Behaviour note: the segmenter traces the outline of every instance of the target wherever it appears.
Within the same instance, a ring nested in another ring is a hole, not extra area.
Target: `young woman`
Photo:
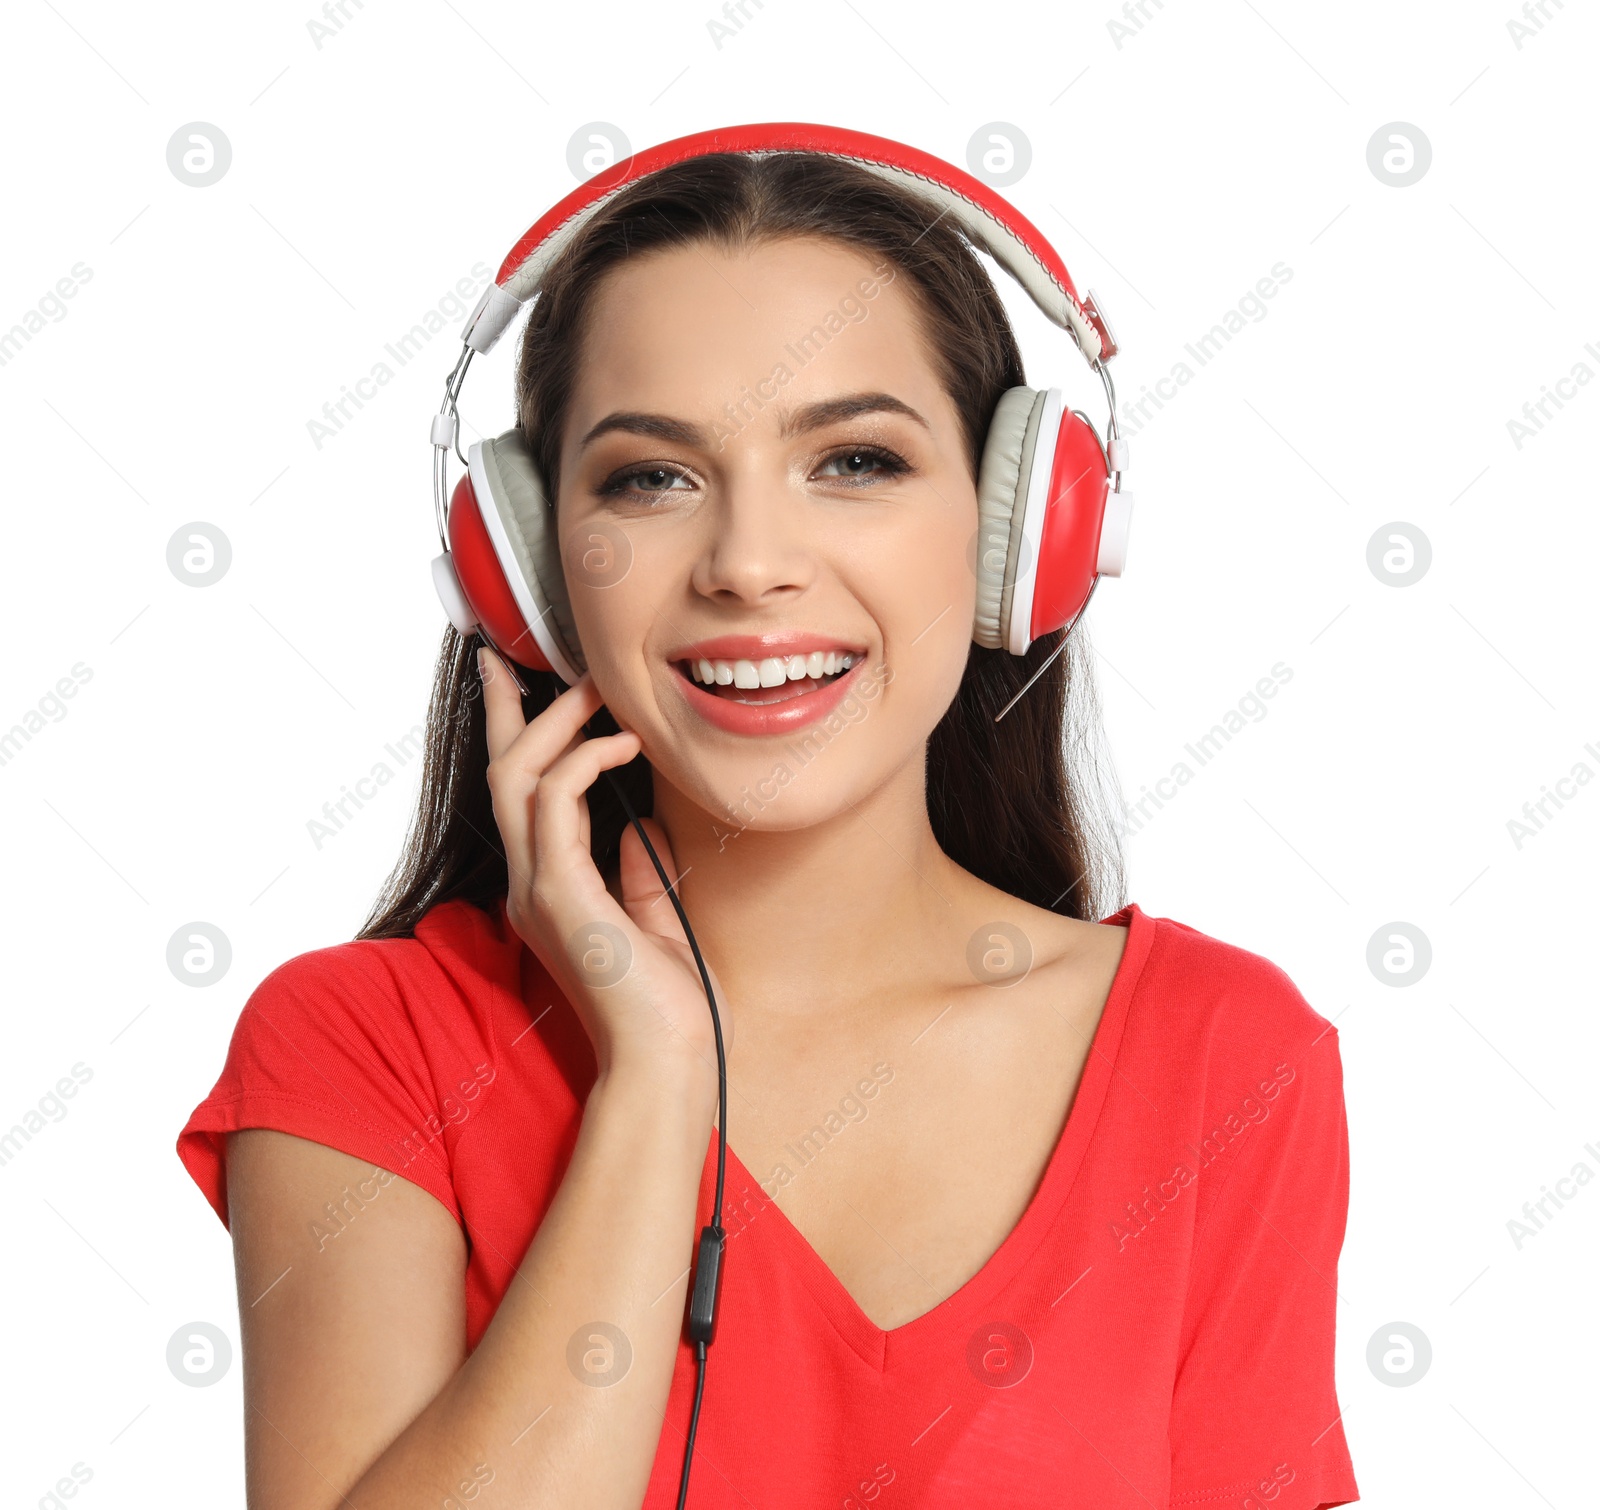
[[[1123,902],[1114,827],[1100,810],[1091,668],[1081,631],[1003,720],[994,719],[1062,640],[1044,634],[1021,656],[973,642],[980,465],[996,405],[1025,375],[1003,305],[966,239],[926,195],[833,153],[689,155],[609,196],[546,267],[519,353],[518,420],[553,504],[584,673],[573,685],[523,669],[529,697],[478,638],[448,632],[435,683],[419,812],[404,860],[358,939],[292,958],[257,987],[241,1015],[221,1078],[180,1135],[179,1154],[233,1234],[241,1308],[249,1501],[261,1510],[451,1506],[661,1507],[677,1503],[699,1373],[684,1327],[698,1232],[715,1219],[727,1232],[720,1317],[705,1369],[688,1502],[697,1506],[1327,1506],[1357,1498],[1334,1388],[1335,1278],[1347,1210],[1347,1147],[1337,1033],[1270,961]],[[727,1190],[714,1213],[719,1052],[702,980],[676,912],[605,771],[639,812],[708,965],[726,1049]]]

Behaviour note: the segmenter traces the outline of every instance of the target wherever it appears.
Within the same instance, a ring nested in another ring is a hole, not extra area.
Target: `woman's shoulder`
[[[523,1011],[522,980],[524,947],[499,907],[493,915],[467,900],[453,899],[430,907],[409,935],[348,940],[301,951],[274,967],[251,992],[235,1026],[229,1059],[268,1061],[297,1069],[301,1084],[316,1085],[318,1063],[336,1062],[347,1075],[361,1069],[376,1077],[403,1077],[417,1084],[453,1080],[462,1068],[495,1063],[498,1044]]]
[[[1329,1019],[1317,1012],[1285,969],[1265,955],[1129,900],[1098,921],[1068,917],[1007,897],[1007,911],[1024,934],[1035,964],[1090,973],[1105,986],[1156,1000],[1158,1017],[1168,1035],[1189,1029],[1218,1049],[1230,1041],[1243,1045],[1310,1043],[1332,1028]]]
[[[1224,1185],[1238,1198],[1227,1206],[1228,1216],[1210,1222],[1225,1247],[1228,1233],[1254,1234],[1273,1200],[1323,1199],[1348,1178],[1341,1048],[1336,1024],[1313,1006],[1286,969],[1265,954],[1170,917],[1135,911],[1134,929],[1144,928],[1151,943],[1141,982],[1144,1001],[1129,1020],[1134,1049],[1125,1068],[1148,1096],[1190,1131],[1185,1145],[1203,1187],[1196,1220],[1205,1220]],[[1231,1173],[1244,1159],[1264,1186],[1241,1183]]]
[[[404,1016],[428,1008],[469,1007],[482,998],[483,987],[517,987],[522,944],[509,926],[502,905],[491,913],[465,899],[451,899],[428,908],[409,935],[363,937],[315,947],[293,954],[267,973],[248,1000],[247,1010],[261,1002],[321,996],[330,1007],[358,1000],[368,1007],[388,1007]]]
[[[521,1004],[521,943],[504,921],[463,900],[451,900],[429,908],[410,935],[348,940],[302,950],[271,969],[250,992],[234,1026],[229,1053],[229,1068],[241,1063],[280,1066],[308,1088],[327,1081],[330,1059],[347,1071],[364,1067],[377,1076],[404,1073],[418,1080],[466,1057],[493,1059],[499,1024]]]
[[[1156,1002],[1151,1018],[1168,1043],[1183,1044],[1187,1053],[1216,1065],[1236,1063],[1255,1067],[1277,1055],[1295,1059],[1324,1041],[1337,1046],[1337,1029],[1331,1019],[1315,1008],[1284,966],[1262,953],[1166,915],[1145,912],[1132,902],[1123,911],[1130,914],[1130,933],[1148,936],[1148,953],[1139,980],[1142,992]]]
[[[427,911],[410,937],[355,939],[305,950],[277,965],[251,991],[233,1027],[220,1075],[181,1133],[177,1151],[226,1221],[222,1145],[227,1133],[247,1127],[268,1127],[314,1139],[405,1174],[452,1206],[448,1171],[449,1133],[461,1119],[456,1105],[483,1106],[495,1082],[499,1048],[522,1005],[520,986],[521,945],[501,913],[497,919],[465,901],[449,901]]]

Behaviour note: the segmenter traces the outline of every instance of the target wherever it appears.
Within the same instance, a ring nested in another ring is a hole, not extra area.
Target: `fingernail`
[[[486,679],[487,674],[485,661],[486,649],[485,647],[480,646],[476,653],[476,657],[480,680]]]

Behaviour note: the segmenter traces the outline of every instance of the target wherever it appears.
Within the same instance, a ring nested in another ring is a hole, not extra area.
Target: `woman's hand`
[[[587,739],[581,727],[603,703],[588,673],[530,722],[525,721],[518,689],[493,651],[479,650],[490,761],[487,778],[508,864],[508,918],[562,989],[591,1037],[602,1076],[617,1069],[678,1070],[716,1082],[715,1040],[703,983],[674,908],[630,822],[623,832],[620,851],[621,906],[608,890],[590,854],[590,818],[586,793],[603,770],[627,765],[642,748],[634,731]],[[653,819],[640,818],[673,885],[679,875],[665,834]]]

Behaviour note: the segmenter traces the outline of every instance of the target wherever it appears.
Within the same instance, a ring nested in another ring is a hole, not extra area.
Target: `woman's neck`
[[[732,1002],[759,1002],[764,1010],[814,1016],[873,999],[882,989],[904,982],[906,962],[949,952],[952,937],[972,911],[975,890],[988,889],[944,854],[932,833],[920,760],[826,821],[790,830],[742,826],[716,820],[694,801],[656,777],[655,816],[670,841],[681,880],[678,893],[709,965],[712,966]],[[766,811],[781,818],[782,792]],[[964,950],[966,933],[956,933],[955,957]]]

